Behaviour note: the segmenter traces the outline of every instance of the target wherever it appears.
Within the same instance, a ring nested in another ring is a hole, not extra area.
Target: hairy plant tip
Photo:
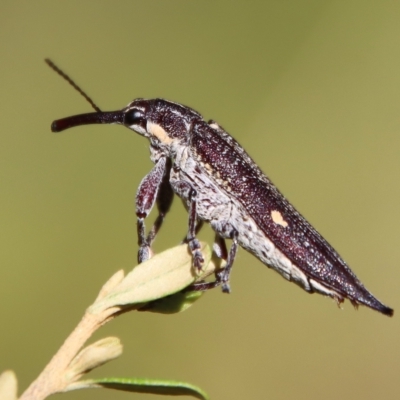
[[[119,270],[103,285],[95,301],[99,301],[100,300],[106,296],[124,279],[125,275],[124,271],[123,270]]]
[[[156,255],[148,261],[138,265],[106,295],[98,299],[93,305],[89,307],[88,312],[92,314],[99,314],[109,309],[115,308],[115,313],[119,312],[122,308],[136,306],[137,309],[144,304],[173,294],[179,292],[199,279],[202,279],[214,272],[216,267],[214,263],[210,263],[211,257],[211,252],[208,244],[201,242],[201,250],[205,261],[200,276],[193,270],[192,263],[192,256],[186,244],[180,245]]]
[[[102,365],[118,357],[122,354],[123,348],[119,338],[115,337],[107,337],[96,342],[82,349],[71,362],[65,372],[65,377],[67,381],[72,383],[78,380],[81,376]]]
[[[14,372],[10,370],[7,370],[0,374],[0,399],[3,400],[17,400],[17,380],[16,376]]]

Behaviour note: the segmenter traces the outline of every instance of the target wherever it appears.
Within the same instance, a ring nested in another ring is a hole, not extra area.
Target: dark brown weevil
[[[136,212],[138,219],[139,250],[138,257],[140,263],[151,257],[151,245],[171,205],[174,192],[182,199],[188,210],[189,224],[186,240],[192,253],[194,268],[201,269],[203,260],[196,234],[203,222],[209,222],[216,234],[214,250],[219,257],[226,260],[226,266],[216,277],[215,282],[198,283],[194,288],[204,290],[221,285],[224,292],[230,292],[229,279],[231,270],[239,245],[250,252],[267,266],[272,268],[288,280],[294,282],[310,293],[316,292],[332,297],[339,303],[348,298],[354,306],[362,304],[389,316],[393,316],[393,310],[384,305],[367,290],[339,255],[319,233],[313,228],[276,188],[239,144],[215,121],[205,121],[200,114],[188,107],[162,99],[136,99],[120,110],[103,113],[76,84],[50,61],[46,60],[49,65],[73,85],[95,108],[96,112],[72,116],[54,121],[51,126],[52,132],[59,132],[72,127],[89,124],[120,124],[149,139],[151,158],[155,166],[140,184],[136,198]],[[159,214],[154,225],[147,236],[144,222],[156,202]],[[232,239],[232,244],[228,253],[224,239]]]

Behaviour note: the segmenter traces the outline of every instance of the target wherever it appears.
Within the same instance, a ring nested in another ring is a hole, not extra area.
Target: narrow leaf
[[[131,392],[140,393],[172,395],[176,396],[185,395],[192,396],[201,400],[208,400],[209,397],[203,390],[196,386],[184,382],[161,380],[154,380],[131,378],[103,378],[83,381],[79,381],[69,385],[65,391],[88,388],[107,388]]]
[[[119,338],[115,337],[107,337],[89,345],[81,350],[78,354],[72,361],[66,371],[66,376],[69,381],[75,381],[80,378],[83,374],[87,373],[96,368],[118,357],[122,354],[122,345]]]

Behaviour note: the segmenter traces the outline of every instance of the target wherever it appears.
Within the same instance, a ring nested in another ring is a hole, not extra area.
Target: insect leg
[[[225,242],[223,238],[216,239],[214,246],[214,252],[221,258],[227,260],[225,267],[220,271],[216,272],[216,280],[213,282],[201,282],[194,284],[189,287],[189,290],[198,290],[203,291],[214,288],[222,284],[222,291],[225,293],[230,293],[230,289],[229,280],[232,267],[234,261],[236,256],[239,245],[237,239],[238,233],[235,229],[231,234],[232,240],[232,244],[226,259],[227,252]]]
[[[215,236],[215,240],[213,246],[213,250],[217,257],[223,260],[227,261],[228,255],[228,253],[225,240],[219,235],[217,233]]]
[[[181,193],[184,197],[189,199],[190,202],[189,207],[189,223],[188,230],[185,242],[187,242],[193,257],[193,266],[198,270],[200,270],[204,261],[204,259],[201,253],[200,248],[201,248],[200,243],[196,237],[196,231],[197,227],[201,228],[201,224],[198,225],[197,213],[196,209],[197,201],[197,192],[192,188],[190,184],[184,181],[178,181],[173,183],[174,189],[177,193]]]
[[[174,193],[170,184],[169,179],[169,174],[171,167],[171,162],[168,158],[167,161],[166,168],[163,179],[159,187],[159,189],[156,202],[158,211],[158,215],[151,229],[148,234],[146,241],[150,248],[157,234],[161,227],[166,215],[170,208],[174,197]]]
[[[140,263],[152,257],[152,252],[150,246],[152,241],[153,241],[157,231],[161,225],[163,216],[154,229],[154,233],[150,233],[148,237],[146,237],[145,221],[144,221],[151,211],[158,196],[160,190],[163,185],[163,181],[167,171],[167,159],[163,157],[158,160],[158,161],[149,174],[144,177],[139,186],[136,197],[136,205],[137,225],[139,249],[138,254],[138,262]],[[163,206],[164,210],[169,208],[168,204],[167,207]]]
[[[218,235],[216,235],[215,242],[213,246],[213,250],[218,257],[226,261],[225,267],[221,270],[216,272],[216,280],[212,282],[202,282],[196,283],[192,285],[188,288],[188,291],[194,290],[195,291],[203,291],[215,288],[222,284],[222,291],[225,293],[230,293],[230,289],[229,280],[232,267],[234,261],[239,247],[237,238],[239,233],[235,230],[231,232],[232,244],[228,254],[227,251],[225,240]]]
[[[217,287],[221,285],[222,279],[223,269],[215,272],[215,281],[208,282],[202,281],[195,283],[188,287],[188,291],[204,291],[212,289]],[[227,261],[228,255],[225,240],[220,236],[216,233],[215,240],[213,246],[213,251],[216,256],[223,261]]]
[[[229,280],[232,267],[234,261],[236,256],[239,245],[238,244],[238,232],[234,229],[231,234],[232,242],[231,248],[230,248],[226,265],[224,269],[222,270],[221,275],[217,278],[221,278],[222,290],[225,293],[230,293],[230,289]]]
[[[200,220],[198,220],[195,228],[195,235],[199,234],[198,233],[202,228],[204,224],[204,221]],[[187,235],[185,235],[185,236],[181,243],[184,244],[182,243],[186,243],[188,242],[187,239]]]

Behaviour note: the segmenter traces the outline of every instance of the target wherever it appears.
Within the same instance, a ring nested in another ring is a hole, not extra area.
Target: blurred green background
[[[42,59],[50,57],[80,84],[103,110],[120,109],[135,97],[162,97],[188,105],[223,125],[246,149],[277,186],[342,255],[367,287],[382,300],[399,312],[400,96],[400,3],[391,1],[197,1],[0,1],[0,103],[1,107],[0,286],[0,370],[11,368],[17,372],[21,391],[34,379],[77,322],[105,280],[119,268],[130,269],[135,263],[137,250],[134,199],[139,180],[151,169],[147,141],[119,126],[87,126],[56,135],[50,132],[50,123],[57,118],[92,111],[82,97],[46,66]],[[97,332],[96,338],[112,335],[120,336],[126,348],[122,357],[92,374],[96,376],[135,376],[188,381],[205,389],[213,399],[400,399],[400,326],[398,313],[391,320],[363,307],[355,312],[348,301],[340,311],[331,300],[318,295],[311,296],[287,282],[242,250],[234,267],[229,297],[218,290],[208,293],[194,307],[179,315],[127,314]],[[177,244],[185,233],[187,214],[177,200],[156,244],[157,252]],[[104,391],[89,391],[66,394],[63,399],[94,399],[163,398]],[[201,237],[211,242],[212,234],[207,228]]]

